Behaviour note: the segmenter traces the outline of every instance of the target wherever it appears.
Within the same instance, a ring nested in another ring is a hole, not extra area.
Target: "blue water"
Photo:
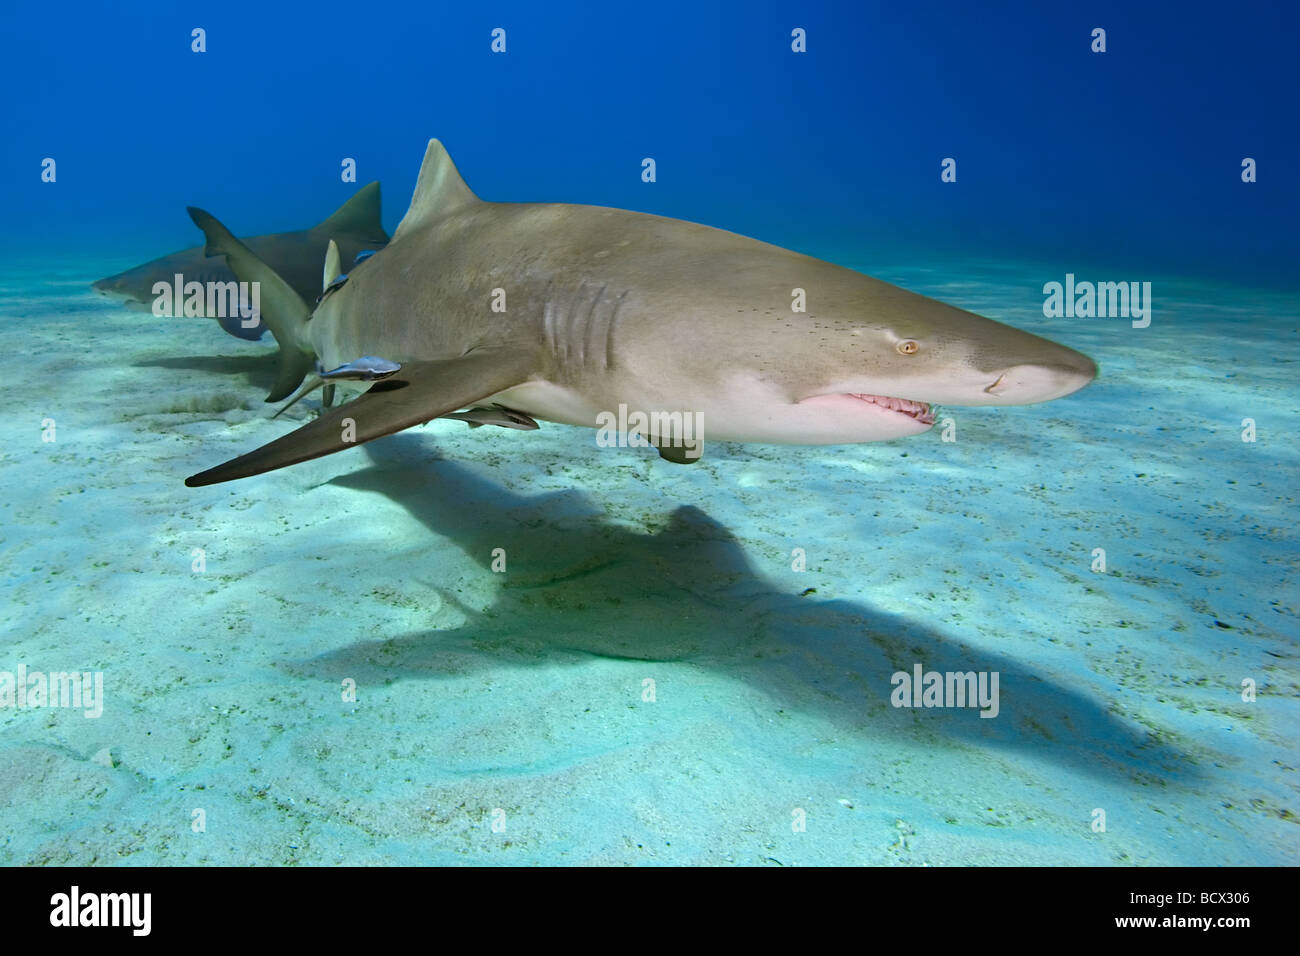
[[[1291,49],[1300,16],[1291,4],[1252,4],[1228,14],[1220,5],[1193,3],[1000,4],[995,12],[936,2],[903,4],[655,3],[653,10],[594,12],[589,4],[502,4],[481,12],[473,4],[223,3],[196,11],[148,3],[21,5],[0,32],[5,88],[6,148],[0,158],[7,225],[0,248],[86,247],[138,237],[160,252],[196,241],[183,207],[200,204],[249,234],[306,226],[352,193],[338,174],[343,156],[357,159],[359,183],[379,178],[389,190],[389,225],[399,220],[426,140],[441,138],[478,194],[501,201],[568,201],[630,208],[700,221],[821,255],[845,244],[939,252],[1046,253],[1063,263],[1293,283],[1300,245],[1293,226],[1300,211],[1299,141],[1292,114],[1298,68]],[[42,158],[59,161],[57,185],[40,182]],[[957,184],[940,183],[940,160],[957,159]],[[1258,182],[1239,181],[1244,157],[1258,160]],[[657,159],[658,182],[641,182],[641,159]],[[205,28],[208,53],[191,53],[190,31]],[[1107,29],[1107,53],[1091,53],[1091,30]],[[808,53],[791,53],[790,32],[807,30]],[[490,31],[506,28],[506,54],[492,54]]]
[[[6,137],[0,156],[0,349],[12,395],[0,425],[0,863],[156,863],[1277,864],[1297,862],[1297,465],[1299,195],[1294,10],[1280,5],[1011,4],[979,13],[950,4],[658,4],[599,14],[582,5],[224,5],[197,13],[147,3],[15,8],[0,33]],[[89,291],[90,281],[200,240],[184,208],[200,204],[244,235],[308,227],[377,178],[390,233],[404,212],[427,139],[438,136],[481,198],[611,205],[720,226],[848,266],[1075,347],[1099,361],[1101,378],[1079,394],[1043,406],[961,410],[953,444],[938,435],[838,448],[721,444],[689,469],[634,450],[597,454],[590,432],[558,425],[521,435],[440,422],[292,469],[214,489],[185,489],[183,477],[280,434],[263,405],[274,348],[127,311]],[[1042,285],[1065,278],[1153,283],[1153,322],[1045,317]],[[1000,712],[891,707],[892,676],[922,668],[1000,675]],[[4,705],[3,672],[102,671],[104,713]],[[493,571],[493,550],[507,544],[509,573]],[[1107,52],[1090,52],[1092,28],[1106,29]],[[490,52],[492,28],[506,29],[506,53]],[[793,28],[807,30],[807,53],[790,51]],[[207,53],[190,51],[192,28],[206,30]],[[956,182],[940,181],[943,158],[956,159]]]

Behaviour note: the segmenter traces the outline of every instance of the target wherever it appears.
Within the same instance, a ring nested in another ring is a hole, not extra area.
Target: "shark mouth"
[[[851,398],[879,406],[904,415],[922,424],[933,425],[935,421],[933,410],[929,404],[910,400],[878,395],[851,393],[845,393]]]

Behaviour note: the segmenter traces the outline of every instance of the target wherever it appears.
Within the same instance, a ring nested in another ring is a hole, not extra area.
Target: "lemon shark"
[[[327,292],[314,309],[287,281],[207,212],[190,209],[212,256],[223,255],[239,280],[261,282],[262,314],[280,347],[278,380],[267,401],[285,399],[316,369],[347,369],[354,360],[386,370],[363,394],[259,448],[187,479],[191,487],[251,476],[332,453],[465,409],[506,410],[523,418],[602,429],[629,408],[630,429],[672,461],[689,462],[699,455],[700,439],[809,445],[870,442],[917,434],[934,426],[934,404],[973,406],[1030,404],[1063,397],[1087,385],[1097,373],[1093,361],[1071,348],[824,261],[709,226],[625,210],[581,205],[483,202],[466,185],[440,141],[430,140],[409,209],[386,247],[340,278],[336,255],[322,271]],[[704,428],[685,442],[672,429],[686,416],[696,416]]]
[[[331,238],[338,244],[341,255],[350,263],[361,251],[381,249],[390,239],[382,227],[380,184],[373,181],[359,190],[327,219],[306,230],[249,237],[242,241],[280,275],[301,295],[312,301],[320,290],[321,267]],[[179,273],[185,282],[224,283],[235,281],[235,276],[222,258],[207,256],[201,246],[172,253],[93,283],[92,288],[104,295],[123,299],[133,306],[148,307],[155,299],[155,283],[174,284]],[[260,339],[267,327],[259,321],[246,327],[239,316],[216,316],[221,328],[237,337],[252,340]]]

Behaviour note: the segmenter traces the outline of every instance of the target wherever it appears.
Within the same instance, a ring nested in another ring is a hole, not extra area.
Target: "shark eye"
[[[898,342],[896,348],[901,354],[910,355],[917,353],[919,350],[919,344],[914,340],[909,339]]]

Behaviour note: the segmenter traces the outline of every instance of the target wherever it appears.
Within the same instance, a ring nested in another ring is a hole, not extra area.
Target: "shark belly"
[[[847,444],[877,441],[923,432],[934,426],[917,420],[902,420],[900,413],[886,408],[870,407],[858,399],[845,395],[794,403],[737,405],[729,403],[703,415],[703,434],[705,439],[777,444],[814,445]]]
[[[497,394],[486,400],[486,404],[495,403],[525,413],[534,418],[556,423],[594,428],[598,426],[598,416],[606,409],[579,390],[547,381],[532,381]]]
[[[693,433],[705,440],[811,445],[870,442],[923,432],[934,426],[896,410],[849,395],[826,395],[795,402],[774,387],[744,376],[731,377],[716,395],[698,395],[685,381],[677,391],[638,387],[643,383],[620,376],[609,376],[608,380],[583,387],[536,380],[501,392],[487,400],[549,422],[597,429],[610,422],[626,422],[639,412],[652,422],[664,420],[663,416],[691,416]]]

